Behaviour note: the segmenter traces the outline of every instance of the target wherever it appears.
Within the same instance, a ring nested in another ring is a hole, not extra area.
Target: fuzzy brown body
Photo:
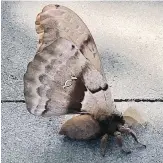
[[[93,138],[96,138],[105,134],[106,133],[110,135],[114,135],[115,132],[118,131],[118,127],[117,126],[121,124],[122,125],[124,125],[124,122],[123,117],[119,117],[116,115],[105,116],[107,118],[100,121],[96,119],[91,115],[87,114],[84,115],[79,115],[72,118],[67,121],[63,124],[59,133],[59,134],[67,136],[70,138],[80,140],[85,140]]]
[[[59,133],[59,134],[68,136],[68,137],[72,139],[83,140],[87,140],[92,139],[98,137],[101,133],[101,131],[99,123],[90,115],[80,115],[73,117],[74,118],[68,120],[67,122],[63,124]]]
[[[140,143],[137,139],[136,135],[133,130],[132,130],[126,126],[124,119],[122,115],[113,114],[109,115],[102,115],[102,117],[98,119],[98,120],[94,118],[94,116],[88,113],[83,114],[85,115],[79,115],[74,117],[70,119],[62,125],[61,129],[59,133],[59,134],[64,135],[72,139],[79,140],[87,140],[96,138],[101,137],[101,143],[100,148],[101,146],[101,152],[102,156],[104,156],[106,151],[106,146],[109,136],[115,136],[116,140],[116,141],[121,148],[121,150],[127,154],[131,153],[132,152],[128,149],[124,149],[122,136],[121,133],[127,133],[131,135],[140,146],[141,147],[146,147],[145,145]]]

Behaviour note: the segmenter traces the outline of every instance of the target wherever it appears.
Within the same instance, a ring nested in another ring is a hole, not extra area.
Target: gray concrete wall
[[[87,25],[91,32],[94,38],[99,51],[102,57],[102,62],[107,78],[108,82],[111,87],[113,98],[124,99],[163,99],[163,29],[163,2],[57,2],[57,4],[65,5],[77,13]],[[137,129],[138,135],[141,141],[147,143],[147,149],[142,151],[134,151],[131,155],[127,156],[121,154],[118,147],[113,143],[108,144],[108,151],[105,158],[101,157],[99,151],[99,141],[83,142],[70,141],[58,135],[59,128],[65,117],[59,117],[55,119],[43,118],[39,118],[29,114],[25,108],[25,104],[12,102],[13,103],[2,103],[2,163],[44,163],[77,162],[81,163],[88,162],[136,162],[140,163],[149,162],[161,162],[163,159],[162,153],[163,147],[163,132],[161,124],[163,121],[163,103],[159,102],[153,103],[116,103],[120,110],[134,105],[145,111],[149,121],[149,125],[144,129]],[[37,38],[34,24],[36,16],[44,6],[53,2],[2,2],[2,100],[24,100],[23,93],[23,78],[28,62],[32,60],[36,52]]]

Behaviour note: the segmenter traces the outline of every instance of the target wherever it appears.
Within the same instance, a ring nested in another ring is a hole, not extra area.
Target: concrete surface
[[[163,2],[65,2],[56,2],[70,8],[76,12],[84,21],[88,26],[92,33],[100,53],[102,56],[102,60],[108,81],[111,86],[113,97],[122,99],[129,98],[129,99],[136,98],[163,99],[163,57],[162,53],[163,49]],[[135,150],[132,154],[127,156],[123,155],[113,141],[108,145],[106,157],[102,158],[99,152],[99,140],[95,140],[88,142],[71,141],[58,135],[59,129],[65,117],[58,117],[54,119],[36,117],[28,113],[24,103],[11,103],[7,102],[2,104],[2,162],[5,163],[73,163],[77,162],[82,163],[97,163],[101,162],[124,163],[161,163],[163,159],[162,150],[163,152],[163,108],[163,103],[159,102],[153,103],[132,103],[128,102],[124,103],[117,103],[117,107],[121,110],[125,109],[129,106],[135,106],[142,109],[148,118],[148,124],[146,128],[141,127],[136,129],[139,139],[148,145],[146,150]],[[2,2],[2,100],[24,100],[23,93],[23,74],[25,73],[28,62],[32,60],[36,52],[37,38],[34,24],[37,13],[46,5],[53,2]],[[126,143],[129,143],[130,138],[126,138]]]
[[[106,74],[108,82],[111,87],[114,98],[163,98],[163,57],[162,53],[163,49],[163,16],[163,2],[93,2],[53,2],[54,3],[65,5],[75,11],[83,20],[87,25],[93,35],[99,51],[102,57],[102,61]],[[23,84],[22,77],[26,70],[27,63],[34,57],[36,50],[37,38],[34,24],[36,16],[44,6],[52,2],[9,2],[3,2],[2,5],[2,99],[7,100],[23,99]]]
[[[146,103],[117,103],[118,108],[124,109],[129,106],[135,106],[144,109],[144,112],[147,114],[149,122],[146,128],[142,128],[136,129],[139,139],[139,140],[147,145],[147,149],[143,150],[134,150],[132,154],[126,156],[120,152],[120,150],[114,141],[108,143],[108,146],[106,155],[104,158],[100,155],[99,144],[99,140],[94,140],[89,142],[83,141],[72,141],[64,138],[57,134],[64,118],[60,117],[51,119],[38,118],[28,113],[25,107],[25,104],[5,103],[2,106],[2,163],[7,163],[66,163],[103,163],[107,162],[118,163],[161,163],[163,159],[163,152],[162,154],[163,146],[163,125],[163,117],[162,119],[163,111],[163,103],[152,103],[154,104]],[[133,148],[133,143],[129,137],[125,142],[131,142]]]

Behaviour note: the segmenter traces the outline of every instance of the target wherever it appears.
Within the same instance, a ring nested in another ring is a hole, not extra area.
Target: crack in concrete
[[[145,98],[141,99],[142,98],[138,99],[114,99],[114,102],[163,102],[163,99],[160,98],[156,99],[147,99],[149,98],[143,99]],[[1,103],[13,103],[11,102],[16,103],[25,103],[25,100],[1,100]]]
[[[114,99],[114,102],[163,102],[163,99],[160,98],[156,99],[151,99],[145,98],[147,99],[142,98],[144,99]]]

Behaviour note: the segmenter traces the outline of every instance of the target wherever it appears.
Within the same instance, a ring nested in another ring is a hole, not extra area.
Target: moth
[[[71,113],[74,114],[79,114],[66,122],[61,128],[59,134],[67,136],[74,139],[86,140],[102,136],[101,143],[101,154],[105,156],[106,145],[109,135],[115,135],[118,144],[125,153],[129,153],[132,151],[124,150],[121,132],[125,132],[131,134],[134,138],[136,142],[140,144],[136,137],[135,133],[126,125],[123,116],[116,108],[111,96],[111,92],[109,88],[101,65],[100,56],[93,38],[87,27],[81,19],[71,10],[63,6],[57,5],[47,5],[42,10],[42,12],[37,15],[35,24],[36,26],[36,31],[39,37],[39,42],[36,54],[33,60],[28,64],[26,73],[24,75],[24,93],[26,105],[29,112],[34,115],[46,117],[63,115]]]

